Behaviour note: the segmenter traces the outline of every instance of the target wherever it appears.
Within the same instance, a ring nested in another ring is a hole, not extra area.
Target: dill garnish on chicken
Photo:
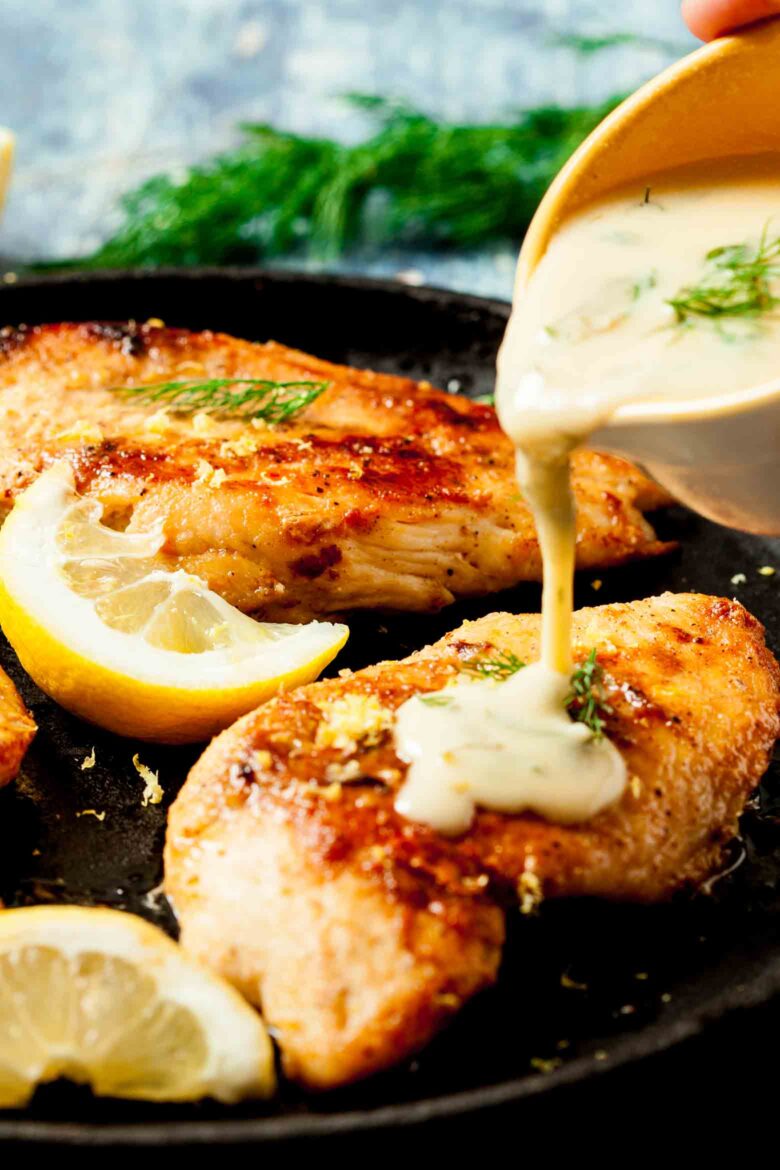
[[[74,469],[77,489],[103,503],[104,521],[134,533],[163,523],[162,567],[189,570],[236,607],[263,619],[291,621],[363,607],[433,611],[460,597],[481,595],[541,576],[539,549],[530,512],[518,495],[511,447],[491,407],[399,377],[338,366],[273,343],[255,344],[217,333],[168,329],[160,325],[85,323],[0,331],[0,491],[6,508],[46,465],[65,458]],[[580,519],[578,553],[581,568],[599,568],[666,551],[642,513],[669,501],[646,477],[620,458],[583,451],[574,455],[573,472]]]

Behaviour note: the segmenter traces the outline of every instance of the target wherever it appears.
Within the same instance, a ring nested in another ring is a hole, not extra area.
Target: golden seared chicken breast
[[[511,444],[499,429],[494,409],[407,379],[334,365],[272,343],[255,344],[212,332],[194,333],[154,325],[59,324],[0,331],[0,501],[6,508],[45,465],[66,457],[75,469],[78,489],[103,501],[108,522],[133,532],[164,518],[166,562],[197,574],[231,603],[258,617],[291,621],[358,607],[433,611],[461,597],[483,594],[541,576],[540,554],[530,512],[517,493]],[[665,551],[642,513],[669,502],[663,492],[622,459],[583,451],[573,457],[573,484],[578,506],[578,563],[581,568],[604,567]],[[270,425],[244,408],[236,418],[226,409],[191,408],[193,395],[161,396],[152,402],[118,389],[173,382],[196,384],[215,379],[250,379],[301,384],[301,405]]]
[[[37,730],[35,722],[27,710],[10,678],[0,668],[0,787],[11,781],[16,776],[25,753]]]
[[[503,944],[505,908],[516,899],[586,895],[643,902],[665,899],[682,887],[694,887],[718,869],[746,800],[765,770],[779,729],[780,669],[765,645],[762,626],[737,602],[694,594],[665,596],[583,610],[574,615],[575,658],[582,662],[595,647],[608,703],[605,732],[623,755],[630,778],[621,799],[586,823],[562,826],[529,814],[511,816],[479,810],[468,833],[452,839],[398,815],[393,800],[407,769],[394,750],[393,713],[410,695],[440,690],[477,656],[511,654],[528,663],[539,656],[539,617],[497,614],[471,622],[403,662],[390,662],[301,688],[244,717],[213,741],[191,772],[170,813],[165,860],[165,887],[180,920],[182,944],[260,1005],[280,1044],[288,1075],[317,1089],[344,1084],[386,1067],[417,1050],[469,997],[495,980]]]

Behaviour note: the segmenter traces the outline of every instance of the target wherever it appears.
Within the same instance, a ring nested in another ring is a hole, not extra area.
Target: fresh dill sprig
[[[569,692],[565,699],[565,705],[573,720],[587,724],[596,739],[603,737],[604,716],[612,713],[612,708],[606,701],[602,667],[597,663],[595,647],[583,663],[572,672]],[[515,674],[527,664],[510,651],[499,651],[491,658],[481,656],[464,663],[463,670],[483,679],[503,681]]]
[[[586,724],[593,733],[595,739],[602,738],[605,724],[604,716],[612,713],[612,708],[606,701],[602,668],[596,660],[596,651],[594,647],[582,664],[576,668],[571,677],[571,689],[565,700],[567,709],[574,720]]]
[[[631,300],[635,302],[641,298],[645,292],[649,291],[656,287],[657,283],[657,275],[655,271],[650,272],[639,278],[632,284],[630,294]]]
[[[682,43],[674,42],[651,36],[626,32],[619,32],[592,36],[566,32],[552,34],[547,41],[553,46],[568,48],[583,56],[590,56],[605,50],[620,46],[632,46],[643,49],[651,49],[671,55],[679,56],[688,52],[690,47]]]
[[[527,665],[513,653],[508,651],[497,651],[493,657],[477,657],[463,664],[463,671],[484,679],[491,679],[495,681],[503,681]]]
[[[756,317],[772,310],[780,303],[780,298],[773,294],[770,281],[780,274],[780,236],[769,241],[766,226],[758,245],[753,247],[746,243],[717,247],[708,252],[705,259],[708,266],[699,284],[686,287],[666,302],[674,309],[678,323],[686,323],[690,317]]]
[[[114,392],[146,405],[157,404],[183,414],[205,412],[226,417],[262,420],[269,423],[279,423],[287,420],[314,401],[330,383],[307,381],[278,382],[248,378],[218,378],[207,380],[185,380],[114,388]]]
[[[415,245],[471,247],[492,240],[521,238],[547,185],[572,152],[620,99],[614,98],[593,107],[538,107],[496,124],[452,124],[432,118],[403,103],[362,95],[348,95],[348,99],[377,124],[374,133],[355,145],[286,133],[266,124],[245,124],[245,144],[179,174],[154,176],[120,200],[124,218],[117,232],[89,257],[37,267],[108,268],[142,266],[247,263],[291,252],[331,260],[350,248]]]

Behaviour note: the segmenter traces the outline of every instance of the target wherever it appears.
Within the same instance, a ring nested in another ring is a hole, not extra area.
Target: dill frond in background
[[[617,103],[618,97],[592,107],[544,107],[522,112],[508,124],[458,125],[438,121],[412,108],[380,98],[351,94],[348,100],[364,109],[378,123],[375,133],[357,146],[283,132],[264,124],[244,124],[245,143],[187,171],[181,177],[155,176],[122,198],[123,224],[93,255],[63,265],[94,268],[173,265],[248,263],[291,253],[322,259],[335,259],[354,246],[472,247],[497,239],[520,240],[547,185],[574,149]]]
[[[681,56],[690,49],[690,45],[667,40],[662,38],[629,32],[616,32],[593,36],[574,33],[563,32],[551,34],[547,43],[553,46],[571,49],[580,56],[588,57],[608,49],[624,46],[631,46],[659,51],[674,57]]]

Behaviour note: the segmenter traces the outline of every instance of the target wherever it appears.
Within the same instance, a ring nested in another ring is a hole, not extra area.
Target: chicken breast
[[[499,429],[493,409],[406,379],[333,365],[273,343],[255,344],[219,334],[167,329],[155,324],[102,325],[94,323],[0,330],[0,505],[6,507],[45,465],[64,457],[74,465],[79,489],[102,500],[110,524],[138,531],[164,516],[166,561],[204,577],[212,589],[246,612],[272,620],[294,620],[361,607],[424,611],[438,609],[454,600],[541,578],[540,554],[530,513],[518,495],[510,443]],[[669,502],[664,493],[623,459],[579,451],[573,462],[578,514],[578,563],[581,568],[604,567],[666,551],[642,514]],[[149,383],[217,377],[325,381],[328,390],[288,422],[272,427],[200,413],[192,417],[137,404],[110,389]]]
[[[0,788],[15,778],[27,749],[37,730],[36,725],[21,699],[11,679],[0,668]]]
[[[263,1011],[278,1038],[287,1074],[315,1089],[341,1085],[385,1067],[416,1051],[468,998],[495,980],[502,950],[505,908],[519,898],[525,909],[542,897],[590,895],[643,902],[665,899],[683,886],[694,887],[718,868],[745,802],[767,765],[779,728],[780,669],[765,645],[761,626],[739,603],[700,595],[670,595],[580,611],[575,618],[576,658],[582,660],[596,647],[611,707],[606,732],[626,758],[630,780],[621,800],[585,824],[562,826],[532,816],[478,812],[470,831],[456,840],[401,818],[392,805],[406,767],[395,754],[391,730],[394,710],[413,693],[440,689],[473,657],[507,650],[527,662],[539,657],[539,617],[497,614],[467,624],[404,662],[389,662],[299,689],[246,716],[216,739],[197,762],[170,812],[165,858],[165,889],[180,919],[182,945],[232,982]]]

